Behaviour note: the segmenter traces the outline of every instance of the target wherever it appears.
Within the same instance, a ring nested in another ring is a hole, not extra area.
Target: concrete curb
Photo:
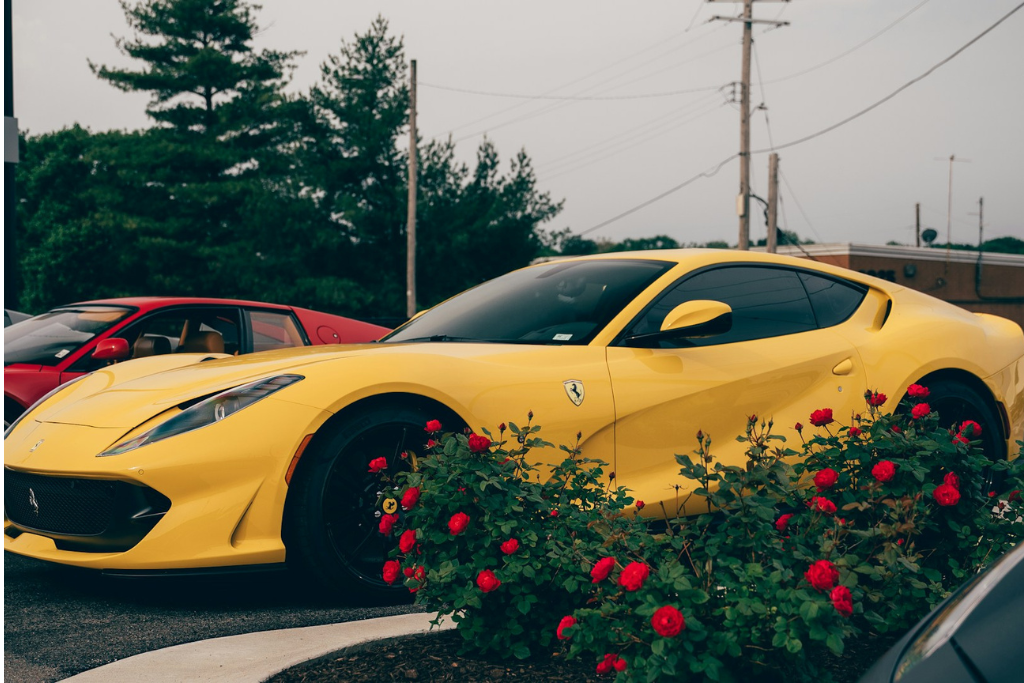
[[[222,683],[260,683],[283,670],[355,645],[374,640],[426,633],[430,630],[430,622],[437,615],[418,613],[318,626],[260,632],[212,639],[179,645],[133,656],[63,679],[75,683],[136,683],[143,680],[149,683],[178,683],[182,681],[208,681]],[[440,629],[455,628],[450,619]]]

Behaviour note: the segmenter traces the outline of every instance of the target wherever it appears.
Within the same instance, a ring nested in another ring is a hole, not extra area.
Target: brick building
[[[1024,255],[952,250],[903,246],[887,246],[848,244],[812,244],[800,246],[780,246],[777,253],[812,259],[865,273],[918,290],[971,311],[989,313],[1010,319],[1024,327]]]

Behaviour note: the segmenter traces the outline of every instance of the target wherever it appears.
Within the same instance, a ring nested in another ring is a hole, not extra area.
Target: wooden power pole
[[[916,241],[916,246],[919,247],[921,246],[921,234],[920,211],[920,203],[915,203],[915,219]]]
[[[769,253],[776,253],[777,249],[777,217],[778,195],[778,164],[779,158],[777,153],[772,153],[769,157],[769,168],[768,207],[767,211],[768,227],[768,233],[766,245],[766,251]]]
[[[416,294],[416,215],[417,193],[417,140],[416,107],[417,60],[411,60],[410,81],[410,106],[409,123],[410,131],[408,173],[407,248],[407,290],[406,315],[410,318],[417,313]]]
[[[777,26],[785,26],[790,22],[769,20],[756,20],[752,18],[754,0],[708,0],[708,2],[743,2],[744,7],[742,17],[733,17],[713,16],[710,20],[739,21],[743,22],[743,40],[740,94],[740,190],[737,200],[737,212],[739,216],[739,227],[738,250],[749,250],[750,218],[749,206],[750,202],[750,68],[752,41],[752,27],[753,23],[771,24]]]

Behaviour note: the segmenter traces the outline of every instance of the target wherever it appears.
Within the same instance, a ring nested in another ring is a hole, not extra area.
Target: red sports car
[[[249,301],[199,298],[142,297],[97,300],[63,306],[5,328],[4,359],[4,429],[26,409],[60,384],[113,362],[161,354],[184,353],[223,353],[235,355],[296,346],[370,342],[390,331],[385,327],[301,308]]]

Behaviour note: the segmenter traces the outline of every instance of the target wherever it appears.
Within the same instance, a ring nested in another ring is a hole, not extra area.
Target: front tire
[[[379,407],[355,413],[328,427],[330,431],[322,435],[313,451],[304,456],[292,482],[286,514],[286,544],[290,564],[311,577],[332,594],[352,602],[380,604],[407,601],[410,595],[400,581],[390,586],[383,581],[382,568],[390,552],[397,544],[395,534],[385,537],[378,528],[382,511],[381,500],[400,500],[400,492],[384,490],[381,476],[368,472],[368,462],[382,456],[388,463],[385,472],[390,475],[409,467],[408,461],[400,457],[403,451],[423,452],[427,436],[423,429],[426,422],[437,417],[417,408]]]

